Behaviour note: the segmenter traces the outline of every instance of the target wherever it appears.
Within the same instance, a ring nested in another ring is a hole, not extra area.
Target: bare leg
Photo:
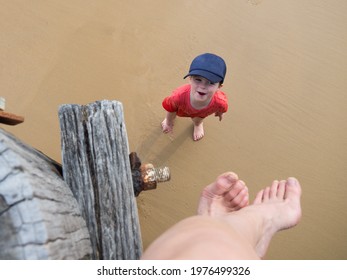
[[[271,186],[266,188],[259,192],[253,204],[242,208],[238,211],[229,212],[226,208],[223,214],[220,208],[214,214],[216,215],[197,215],[186,219],[176,224],[151,244],[142,257],[144,259],[258,259],[264,257],[272,237],[277,232],[294,226],[299,222],[301,215],[300,196],[301,198],[301,188],[299,182],[294,178],[289,178],[285,181],[274,181]],[[220,189],[219,185],[224,181],[219,177],[215,183],[206,187],[216,190]],[[198,208],[209,209],[203,197]],[[226,195],[231,194],[227,190]]]
[[[174,121],[176,117],[176,113],[174,112],[167,112],[166,114],[166,118],[162,121],[161,125],[162,127],[162,131],[165,133],[173,132]]]
[[[203,119],[204,118],[194,117],[196,118],[192,118],[192,120],[194,124],[193,140],[196,141],[197,141],[203,138],[204,136]]]

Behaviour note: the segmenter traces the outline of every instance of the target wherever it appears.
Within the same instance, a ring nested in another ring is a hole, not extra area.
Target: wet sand
[[[299,178],[303,188],[303,219],[295,229],[282,232],[273,240],[267,259],[347,259],[346,235],[347,231],[347,180],[345,175],[347,167],[347,81],[346,77],[347,67],[347,2],[342,0],[322,1],[245,0],[241,1],[218,0],[214,1],[124,1],[110,2],[73,0],[65,3],[60,1],[20,3],[8,0],[0,11],[0,95],[6,98],[6,110],[25,117],[25,123],[14,127],[1,126],[60,162],[60,134],[57,112],[59,105],[69,103],[85,104],[96,100],[113,99],[123,102],[130,149],[137,152],[143,162],[150,162],[157,166],[169,166],[172,174],[171,182],[160,184],[157,190],[141,193],[137,200],[144,247],[177,221],[195,213],[201,188],[215,179],[220,173],[230,170],[235,171],[247,183],[252,198],[258,190],[271,183],[273,179],[284,179],[291,176]],[[185,82],[182,78],[188,70],[191,59],[202,52],[213,52],[222,56],[229,67],[223,90],[228,94],[230,109],[221,122],[212,116],[205,120],[205,137],[197,143],[192,140],[192,125],[189,118],[177,118],[173,135],[162,135],[160,124],[165,115],[160,101],[175,88]]]

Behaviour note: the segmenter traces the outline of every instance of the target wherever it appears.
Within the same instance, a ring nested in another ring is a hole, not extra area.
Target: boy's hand
[[[173,122],[169,122],[166,117],[161,124],[162,128],[162,131],[165,133],[173,132]]]
[[[216,112],[215,115],[217,117],[219,117],[219,121],[221,121],[223,116],[223,113],[219,112]]]

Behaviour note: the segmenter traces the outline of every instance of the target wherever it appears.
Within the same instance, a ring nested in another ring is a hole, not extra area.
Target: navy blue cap
[[[191,76],[201,76],[205,78],[214,83],[219,83],[217,82],[223,83],[226,73],[226,65],[224,60],[220,57],[214,54],[209,53],[205,53],[198,56],[193,60],[190,66],[189,72],[184,78]]]

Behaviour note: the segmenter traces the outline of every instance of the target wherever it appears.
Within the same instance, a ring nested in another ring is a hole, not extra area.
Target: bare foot
[[[150,245],[145,252],[141,259],[254,259],[263,258],[273,235],[278,231],[295,226],[301,218],[301,207],[300,203],[301,189],[299,182],[294,178],[281,181],[274,181],[271,186],[266,188],[258,193],[252,205],[241,207],[248,203],[248,191],[243,182],[239,180],[236,174],[229,172],[219,176],[215,182],[205,187],[201,197],[198,209],[199,215],[190,217],[179,222],[163,234]]]
[[[255,241],[255,250],[260,258],[264,257],[272,237],[276,232],[293,227],[298,223],[301,217],[301,206],[300,202],[301,192],[301,187],[297,179],[291,177],[286,180],[278,181],[274,181],[270,187],[267,187],[258,193],[252,205],[242,209],[239,211],[244,213],[251,211],[255,215],[262,217],[261,222],[259,225],[260,235],[259,233],[260,238]]]
[[[197,125],[198,124],[194,124],[193,140],[196,141],[200,140],[201,139],[204,137],[204,131],[203,124],[201,121],[201,123]]]
[[[162,122],[161,124],[162,128],[162,130],[164,133],[168,133],[173,131],[173,128],[174,124],[168,121],[166,117]]]
[[[219,216],[224,215],[230,212],[238,210],[248,205],[248,189],[243,181],[239,180],[237,174],[230,172],[228,172],[217,177],[216,181],[205,187],[201,195],[198,207],[198,215]]]

